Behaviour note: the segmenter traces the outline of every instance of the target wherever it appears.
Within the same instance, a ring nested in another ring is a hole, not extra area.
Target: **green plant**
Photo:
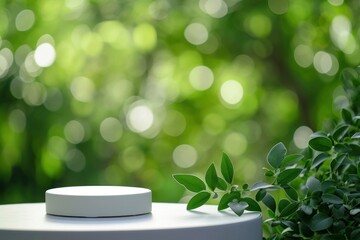
[[[360,67],[355,70],[345,70],[342,74],[343,85],[349,101],[349,108],[342,109],[340,119],[332,131],[324,132],[315,132],[311,137],[307,148],[299,154],[287,154],[287,149],[283,143],[279,143],[272,147],[267,156],[268,168],[264,168],[267,182],[259,182],[250,187],[246,183],[240,187],[234,184],[234,168],[228,156],[223,152],[220,170],[222,176],[217,175],[215,164],[211,164],[205,174],[205,181],[195,176],[187,174],[173,174],[174,179],[188,190],[196,193],[190,200],[187,205],[188,210],[194,209],[206,203],[211,197],[216,198],[221,195],[217,210],[222,210],[230,207],[239,217],[246,211],[261,211],[261,205],[266,209],[264,222],[268,230],[267,239],[309,239],[334,240],[349,239],[356,240],[360,239],[360,117]]]

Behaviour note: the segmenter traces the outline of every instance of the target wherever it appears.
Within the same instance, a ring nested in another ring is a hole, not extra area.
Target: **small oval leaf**
[[[312,177],[309,177],[306,183],[306,187],[311,191],[313,192],[317,191],[321,191],[322,187],[321,189],[321,182],[317,179],[315,177],[311,176]]]
[[[277,190],[278,188],[279,187],[263,182],[257,182],[259,183],[255,183],[250,189],[250,191],[255,191],[261,189],[273,190]]]
[[[293,200],[296,201],[298,200],[298,194],[296,190],[294,188],[287,184],[283,185],[282,186],[282,187],[284,190],[287,196]]]
[[[286,156],[282,162],[282,165],[280,166],[284,167],[291,166],[297,163],[304,158],[304,156],[300,154],[294,154]]]
[[[205,175],[205,179],[206,183],[211,190],[214,191],[218,184],[218,178],[215,167],[214,163],[212,163],[209,167]]]
[[[322,196],[322,200],[327,203],[332,204],[343,204],[343,199],[342,199],[339,197],[335,195],[331,194],[323,194]]]
[[[296,213],[296,212],[298,208],[299,204],[300,203],[294,202],[292,203],[291,203],[284,208],[280,213],[280,217],[287,217],[291,215],[292,214]]]
[[[347,133],[350,127],[349,126],[349,125],[342,124],[340,125],[333,131],[332,135],[335,140],[338,141],[342,140],[343,138]]]
[[[266,194],[266,190],[264,189],[260,189],[256,194],[256,201],[260,201],[264,198]]]
[[[227,184],[224,179],[223,179],[219,177],[218,176],[217,187],[219,189],[225,191],[227,190]]]
[[[333,219],[325,214],[323,213],[319,213],[315,215],[314,215],[311,220],[309,226],[311,230],[315,232],[316,231],[321,231],[327,229],[332,226],[333,222]]]
[[[231,184],[233,180],[234,171],[233,166],[229,157],[224,152],[222,156],[221,168],[221,172],[226,182],[229,182],[227,183]]]
[[[262,200],[262,201],[266,207],[267,206],[274,214],[276,211],[276,204],[275,200],[271,194],[267,193],[263,199]]]
[[[344,121],[345,122],[349,124],[352,124],[353,122],[353,114],[351,110],[343,108],[341,113],[342,115],[342,117]]]
[[[195,209],[203,205],[210,199],[211,195],[209,192],[199,192],[191,198],[187,205],[187,210],[190,210]]]
[[[218,205],[218,211],[223,210],[229,207],[228,204],[234,200],[236,199],[236,200],[240,199],[240,192],[230,192],[232,193],[228,193],[224,194],[220,201]]]
[[[301,168],[293,168],[291,169],[287,169],[281,172],[280,173],[277,178],[278,185],[279,184],[285,184],[290,182],[296,178],[298,177],[302,170]]]
[[[246,198],[242,198],[241,197],[240,202],[245,202],[249,205],[248,206],[246,209],[246,210],[251,211],[256,211],[261,212],[261,208],[260,205],[253,199],[248,197]]]
[[[324,134],[320,132],[316,132],[311,135],[311,138],[309,142],[310,147],[317,151],[324,152],[331,150],[332,146],[332,142],[330,138],[329,138]]]
[[[233,201],[228,204],[230,208],[231,208],[234,213],[235,213],[239,216],[241,216],[244,212],[244,211],[249,205],[245,202],[239,202]]]
[[[347,154],[341,154],[339,155],[332,160],[330,166],[331,166],[331,170],[334,172],[338,170],[338,169],[342,164],[347,157]]]
[[[310,216],[313,212],[313,208],[310,206],[306,205],[302,205],[300,208],[302,212],[306,213],[305,214]]]
[[[360,132],[357,132],[350,138],[355,139],[360,139]]]
[[[190,191],[195,192],[199,192],[205,190],[206,190],[206,186],[204,182],[202,180],[195,176],[187,174],[174,174],[173,177],[176,181]]]
[[[281,143],[279,143],[272,147],[267,156],[267,160],[270,166],[271,166],[276,169],[280,167],[282,163],[282,162],[285,157],[287,150],[284,144],[280,142]]]
[[[289,205],[290,203],[291,202],[287,199],[281,199],[278,204],[278,211],[281,213],[285,207]]]
[[[330,159],[331,155],[325,152],[323,153],[322,153],[315,157],[315,159],[314,159],[312,164],[311,169],[313,169],[319,166],[325,162],[326,160]]]
[[[350,210],[350,215],[354,215],[353,216],[358,214],[359,212],[360,214],[360,209],[358,208]]]

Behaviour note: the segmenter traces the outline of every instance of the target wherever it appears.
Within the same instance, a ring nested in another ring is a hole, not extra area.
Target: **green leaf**
[[[342,205],[336,205],[332,207],[332,216],[336,219],[343,219],[345,214],[345,207]],[[338,207],[339,206],[341,207]],[[351,212],[350,213],[351,215]]]
[[[268,177],[273,177],[275,175],[273,171],[271,170],[267,170],[264,175]]]
[[[299,204],[298,202],[295,202],[291,203],[284,208],[280,213],[280,217],[287,217],[296,212],[298,208]]]
[[[267,156],[267,160],[270,165],[271,166],[275,169],[279,168],[281,166],[282,162],[285,157],[287,150],[284,144],[280,142],[281,143],[279,143],[272,147]]]
[[[241,216],[244,212],[244,211],[248,206],[249,205],[245,202],[239,202],[233,201],[228,204],[230,208],[231,208],[233,212],[237,214],[239,216]]]
[[[211,193],[207,192],[199,192],[191,198],[187,205],[187,210],[190,210],[195,209],[203,205],[210,199],[211,195]]]
[[[311,206],[305,205],[301,205],[301,208],[300,206],[301,211],[308,215],[311,215],[313,212],[313,208]]]
[[[312,177],[309,177],[306,183],[306,185],[307,189],[308,189],[313,192],[317,191],[321,191],[321,182],[317,179],[315,177],[311,176]]]
[[[315,232],[317,231],[321,231],[327,229],[332,226],[333,222],[333,219],[327,215],[323,213],[319,213],[315,215],[314,215],[311,220],[309,226],[311,230]]]
[[[255,183],[250,189],[250,191],[255,191],[261,189],[273,190],[277,190],[278,188],[279,187],[263,182],[257,182],[259,183]]]
[[[304,156],[300,154],[294,154],[286,156],[282,162],[281,168],[282,167],[284,167],[291,166],[297,163],[304,158]]]
[[[326,180],[322,182],[321,183],[321,189],[323,192],[327,192],[330,189],[334,188],[336,185],[337,184],[336,181],[332,180]]]
[[[342,124],[344,125],[340,125],[333,131],[332,135],[333,137],[336,141],[340,141],[347,133],[350,127],[347,125]]]
[[[309,142],[310,147],[317,151],[324,152],[331,150],[332,146],[332,142],[330,138],[329,138],[324,134],[320,132],[316,132],[311,135],[311,138]]]
[[[195,192],[199,192],[205,190],[206,190],[206,186],[204,182],[202,180],[195,176],[187,174],[174,174],[173,177],[176,181],[190,191]]]
[[[263,199],[262,200],[262,201],[266,207],[267,206],[274,214],[276,211],[276,204],[275,200],[271,194],[267,193]]]
[[[360,161],[357,166],[357,174],[359,178],[360,176]]]
[[[215,167],[214,163],[212,163],[207,170],[206,174],[205,175],[205,180],[209,188],[213,191],[214,191],[218,184],[218,178]]]
[[[234,172],[233,166],[229,157],[224,152],[222,156],[221,168],[221,172],[226,182],[229,182],[227,183],[231,184],[233,180]]]
[[[321,238],[320,236],[319,240],[347,240],[349,239],[345,236],[347,235],[341,234],[321,234]]]
[[[281,199],[278,204],[278,211],[281,212],[282,212],[283,209],[290,204],[290,201],[286,199]]]
[[[349,145],[352,151],[351,153],[352,155],[356,155],[356,156],[360,155],[360,145],[358,144],[354,144],[353,143],[349,144]]]
[[[218,205],[218,211],[223,210],[229,207],[228,204],[234,200],[235,199],[240,199],[240,192],[230,192],[232,193],[228,193],[224,194],[220,201]]]
[[[347,144],[341,143],[339,143],[334,146],[334,151],[336,152],[343,153],[347,153],[351,151],[351,149]]]
[[[264,189],[260,189],[256,194],[256,201],[260,201],[264,198],[266,194],[266,190]]]
[[[281,172],[280,173],[277,178],[278,185],[279,184],[285,184],[290,182],[296,178],[298,177],[302,170],[301,168],[293,168],[291,169],[287,169]]]
[[[322,153],[315,157],[315,158],[312,164],[311,169],[313,169],[319,166],[324,162],[329,159],[330,159],[331,155],[325,152],[323,153]]]
[[[322,200],[327,203],[332,204],[343,204],[343,200],[339,197],[335,195],[326,193],[322,195]]]
[[[360,228],[358,228],[354,230],[351,232],[351,239],[360,239]]]
[[[350,138],[355,139],[360,139],[360,132],[357,132]]]
[[[260,206],[254,199],[247,197],[246,198],[242,198],[241,197],[240,202],[245,202],[249,205],[248,206],[246,209],[246,210],[251,211],[256,211],[261,212],[261,210]]]
[[[314,234],[314,233],[305,223],[301,222],[300,221],[299,228],[301,235],[302,235],[307,238],[311,238]]]
[[[344,108],[341,113],[342,115],[342,117],[344,121],[345,122],[349,124],[352,124],[353,114],[350,110]]]
[[[318,191],[314,191],[316,192],[312,192],[311,195],[310,202],[310,206],[314,208],[315,210],[318,206],[322,201],[321,196],[322,196],[322,192]]]
[[[227,184],[224,179],[223,179],[219,177],[218,176],[217,187],[219,189],[225,191],[227,190]]]
[[[337,170],[342,164],[347,157],[347,154],[341,154],[337,156],[331,161],[330,167],[331,165],[331,170],[334,172],[338,171]]]
[[[285,185],[282,185],[282,187],[285,191],[286,195],[293,200],[296,201],[298,200],[298,194],[296,190],[294,188],[287,184],[283,184]]]

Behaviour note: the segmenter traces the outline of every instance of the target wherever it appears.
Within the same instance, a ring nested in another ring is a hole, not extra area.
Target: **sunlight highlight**
[[[36,48],[34,56],[36,64],[41,67],[47,67],[51,66],[54,62],[56,57],[56,52],[54,47],[49,43],[42,43]]]

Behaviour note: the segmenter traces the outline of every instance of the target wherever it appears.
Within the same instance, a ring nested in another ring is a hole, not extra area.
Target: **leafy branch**
[[[267,211],[267,218],[263,221],[271,227],[267,238],[272,240],[285,239],[317,239],[326,240],[336,239],[353,240],[360,239],[360,106],[360,87],[359,74],[350,69],[343,73],[343,86],[349,97],[350,107],[341,111],[341,119],[331,132],[316,132],[311,135],[307,148],[299,154],[287,154],[287,149],[283,143],[279,143],[272,147],[266,157],[269,166],[264,170],[269,182],[258,182],[250,187],[245,183],[240,187],[234,183],[234,168],[229,156],[223,153],[220,167],[221,177],[217,174],[214,162],[210,165],[205,174],[205,181],[195,176],[187,174],[173,174],[174,179],[188,190],[196,193],[187,204],[187,209],[191,210],[199,207],[206,203],[211,197],[216,198],[221,195],[218,205],[219,211],[229,208],[239,216],[248,211],[262,211],[261,206]]]

